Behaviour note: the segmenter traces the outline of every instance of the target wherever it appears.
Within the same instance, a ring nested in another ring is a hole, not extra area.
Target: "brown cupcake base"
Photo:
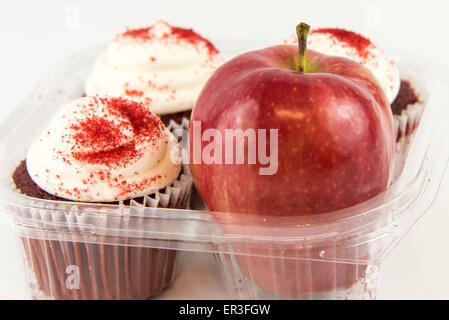
[[[409,105],[419,102],[419,98],[412,87],[409,81],[405,80],[401,80],[400,87],[399,91],[397,96],[391,105],[391,108],[394,115],[400,115],[404,109],[405,111]]]
[[[22,238],[26,261],[33,283],[34,299],[82,300],[91,299],[146,299],[155,295],[171,284],[174,279],[179,256],[179,252],[175,250],[148,248],[122,245],[95,244],[84,242],[70,241],[45,240],[26,238]],[[12,177],[17,187],[23,194],[36,198],[52,200],[62,200],[47,193],[38,187],[29,176],[24,160],[16,169]],[[159,201],[158,207],[186,208],[190,198],[190,186],[186,186],[178,195],[163,190],[159,191],[166,194],[171,198],[167,201]],[[113,237],[98,236],[99,242],[115,242]],[[129,223],[127,219],[122,220],[120,227],[126,230]],[[144,203],[143,198],[133,199],[140,203]]]
[[[178,258],[178,252],[174,250],[153,249],[125,246],[119,246],[92,244],[77,242],[40,240],[23,238],[22,241],[28,266],[31,266],[37,285],[35,292],[39,292],[35,299],[49,298],[59,300],[88,300],[93,299],[97,300],[112,299],[128,300],[133,299],[146,299],[159,293],[173,282],[175,274],[175,269]]]
[[[182,123],[183,118],[185,118],[190,119],[191,113],[193,111],[189,110],[188,111],[180,112],[172,114],[162,115],[160,116],[162,121],[166,127],[168,126],[171,120],[175,121],[177,123]]]
[[[396,98],[391,105],[393,116],[395,121],[396,141],[397,143],[404,137],[410,136],[416,129],[420,121],[423,109],[422,97],[417,93],[413,85],[407,80],[401,80],[400,89]]]

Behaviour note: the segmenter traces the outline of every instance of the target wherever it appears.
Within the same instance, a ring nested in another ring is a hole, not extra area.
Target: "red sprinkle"
[[[114,166],[124,166],[142,155],[135,146],[143,142],[155,143],[161,136],[163,132],[163,125],[160,119],[149,111],[145,105],[141,103],[121,98],[107,98],[93,97],[96,105],[105,104],[111,113],[117,113],[118,117],[126,118],[128,120],[123,123],[114,123],[97,116],[92,117],[72,126],[72,129],[77,131],[72,135],[78,145],[95,150],[90,152],[85,152],[73,151],[72,154],[75,160],[93,164],[103,164],[112,168]],[[129,126],[130,123],[132,127],[134,136],[131,141],[124,143],[125,136],[121,131],[122,126]]]
[[[120,131],[120,127],[112,122],[98,116],[94,116],[80,122],[70,128],[76,132],[71,136],[76,141],[76,145],[83,147],[89,147],[97,149],[113,148],[120,145],[121,141],[125,138],[124,134]]]
[[[139,97],[143,96],[144,92],[136,90],[127,90],[129,89],[125,90],[126,95],[134,97]]]
[[[186,42],[197,46],[200,42],[204,44],[208,50],[210,55],[218,54],[219,51],[216,48],[210,41],[204,38],[195,32],[191,29],[187,29],[183,28],[170,26],[171,30],[171,34],[166,33],[162,35],[162,39],[166,39],[173,35],[177,39],[177,44],[182,40]],[[130,29],[123,33],[122,36],[131,37],[135,39],[139,39],[145,41],[151,40],[155,37],[149,32],[154,28],[154,24],[152,26],[144,28],[134,29]]]
[[[195,44],[199,42],[203,42],[206,46],[208,48],[209,54],[214,55],[214,54],[218,54],[218,51],[212,43],[208,40],[202,37],[191,29],[185,29],[177,27],[172,27],[172,30],[173,34],[177,35],[180,39],[183,39],[192,44]]]
[[[158,175],[151,178],[146,178],[141,181],[142,182],[136,183],[132,183],[126,184],[126,181],[121,183],[123,184],[121,185],[120,186],[121,191],[118,195],[117,198],[124,196],[132,192],[136,192],[140,191],[144,189],[149,185],[163,178],[159,175]]]
[[[322,28],[318,29],[311,30],[311,33],[328,33],[330,34],[340,41],[341,41],[356,49],[359,55],[363,58],[367,58],[369,52],[366,49],[373,43],[369,39],[357,33],[350,31],[342,29],[336,28]]]

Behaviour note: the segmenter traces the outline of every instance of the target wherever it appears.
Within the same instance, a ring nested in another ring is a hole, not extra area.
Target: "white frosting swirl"
[[[165,187],[178,177],[181,169],[180,165],[172,162],[170,156],[173,148],[179,148],[176,138],[165,128],[159,118],[148,110],[144,104],[120,98],[102,98],[94,96],[82,98],[66,105],[56,114],[47,128],[32,145],[27,154],[26,161],[28,173],[36,184],[44,190],[53,195],[71,200],[87,202],[110,202],[129,199],[153,193]]]
[[[311,31],[308,36],[307,43],[308,48],[328,55],[344,57],[358,62],[370,70],[380,83],[390,103],[394,101],[399,91],[400,85],[400,75],[393,61],[390,59],[368,39],[356,33],[342,29],[317,29]],[[342,41],[335,33],[344,35],[355,39],[356,42],[366,44],[366,47],[358,48],[349,41]],[[296,36],[285,42],[287,43],[298,44]]]
[[[117,36],[109,45],[106,53],[99,57],[85,83],[85,91],[87,95],[98,95],[121,96],[149,104],[152,111],[161,115],[191,110],[204,84],[215,70],[223,61],[215,48],[210,42],[191,30],[173,27],[162,21],[160,21],[148,28],[130,30]]]

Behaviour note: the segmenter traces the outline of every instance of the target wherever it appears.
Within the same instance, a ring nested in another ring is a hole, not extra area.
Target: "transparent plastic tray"
[[[20,194],[15,190],[11,177],[13,170],[24,158],[29,145],[47,124],[52,114],[65,103],[83,95],[83,81],[96,57],[105,47],[99,46],[70,56],[44,78],[34,90],[0,127],[0,231],[14,234],[23,250],[24,266],[29,284],[31,297],[61,299],[142,298],[156,294],[172,283],[178,264],[178,253],[206,252],[215,255],[220,272],[232,298],[265,299],[302,299],[306,298],[327,299],[371,299],[376,297],[380,263],[406,232],[431,205],[437,194],[449,157],[449,147],[444,138],[446,124],[449,120],[448,75],[444,69],[422,59],[407,60],[408,55],[400,52],[394,57],[404,75],[425,92],[425,108],[420,124],[413,135],[401,139],[398,149],[392,185],[383,193],[359,205],[335,212],[306,217],[288,218],[258,217],[223,214],[203,210],[200,198],[193,199],[193,210],[159,209],[136,206],[120,207],[112,205],[74,203],[33,199]],[[249,48],[257,49],[261,46],[226,42],[222,47],[226,59]],[[79,268],[78,273],[72,272],[71,267]]]

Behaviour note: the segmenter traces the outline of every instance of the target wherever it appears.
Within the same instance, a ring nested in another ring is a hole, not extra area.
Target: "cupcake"
[[[149,27],[138,29],[130,29],[123,33],[116,36],[109,45],[106,52],[99,57],[85,82],[85,94],[90,95],[100,94],[98,95],[120,96],[147,104],[154,113],[159,114],[166,126],[172,119],[180,123],[183,117],[189,119],[192,108],[203,86],[213,72],[223,61],[218,51],[212,43],[192,30],[171,26],[162,20]]]
[[[178,142],[171,132],[165,127],[159,117],[148,111],[147,106],[142,103],[119,98],[93,96],[85,97],[64,106],[53,118],[49,125],[29,148],[25,160],[20,163],[13,174],[13,180],[18,191],[29,197],[49,200],[49,207],[73,203],[67,213],[61,214],[61,210],[51,213],[50,217],[34,212],[25,212],[20,214],[35,217],[44,222],[48,220],[66,222],[77,228],[95,218],[95,213],[115,209],[114,221],[98,217],[105,228],[117,223],[116,228],[125,228],[130,222],[126,215],[139,213],[145,207],[159,207],[186,208],[190,196],[191,178],[178,162],[171,159],[179,150]],[[46,240],[23,238],[27,265],[35,279],[35,296],[56,299],[144,299],[159,293],[173,281],[178,256],[177,251],[171,250],[81,242],[80,239]],[[67,269],[74,266],[78,271],[79,284],[74,286],[67,285]],[[104,243],[112,243],[119,238],[109,237]],[[80,209],[74,214],[69,211],[76,207]]]
[[[405,136],[412,134],[418,123],[422,113],[423,105],[419,96],[410,81],[400,76],[399,72],[393,60],[388,57],[373,43],[367,38],[355,32],[337,28],[323,28],[312,30],[309,34],[307,44],[308,48],[330,55],[339,56],[353,60],[363,65],[372,72],[381,85],[390,103],[395,121],[397,140]],[[296,35],[284,43],[297,43]]]

